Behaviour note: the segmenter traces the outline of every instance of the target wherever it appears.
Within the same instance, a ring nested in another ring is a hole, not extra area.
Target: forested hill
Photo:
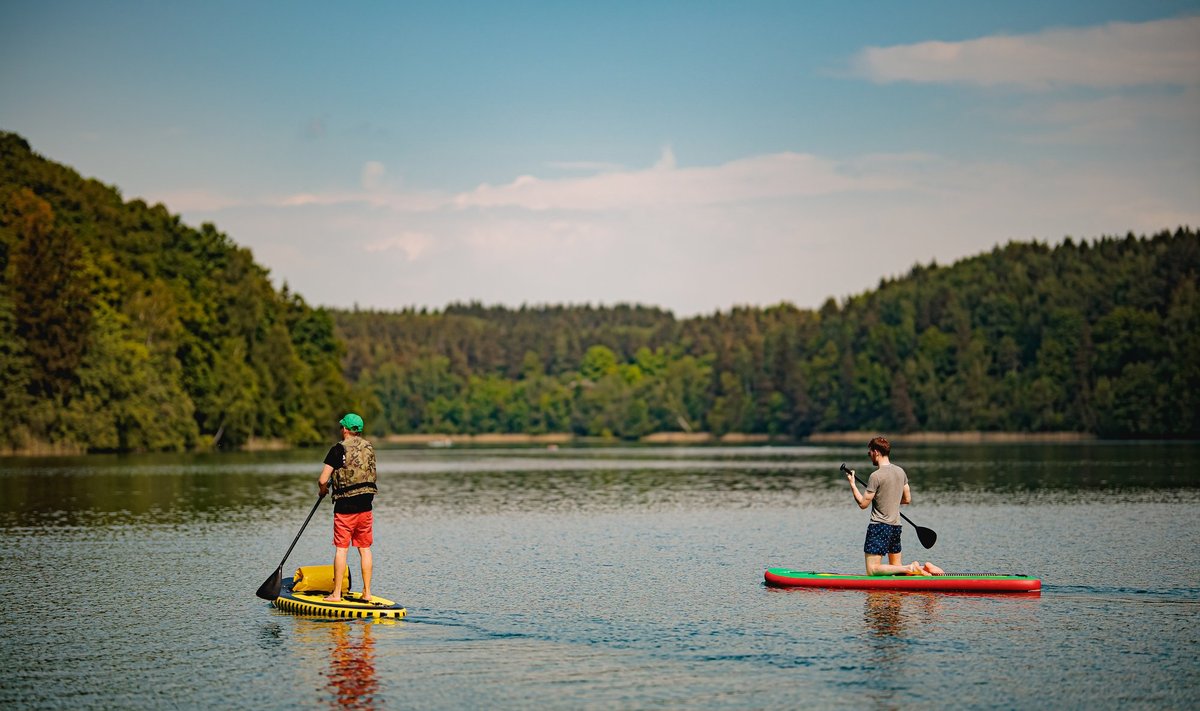
[[[298,294],[272,288],[267,271],[211,224],[190,228],[161,206],[123,200],[117,190],[41,157],[19,136],[0,132],[0,451],[137,451],[239,446],[257,438],[304,444],[324,441],[341,411],[361,410],[372,433],[556,433],[633,438],[659,431],[745,432],[800,437],[823,431],[1082,431],[1117,437],[1200,437],[1200,239],[1192,230],[1061,244],[1015,243],[947,267],[922,266],[865,294],[812,311],[788,306],[745,308],[685,320],[650,306],[552,306],[514,309],[455,304],[442,311],[354,312],[311,309]]]
[[[441,312],[334,312],[339,334],[346,344],[346,372],[375,432],[563,432],[631,438],[657,431],[747,432],[800,437],[823,431],[1081,431],[1113,437],[1200,437],[1200,240],[1194,230],[1184,229],[1147,238],[1130,236],[1060,244],[1013,243],[948,267],[920,266],[840,305],[830,299],[818,312],[791,307],[747,308],[679,321],[665,311],[641,307],[548,307],[513,309],[456,304]]]
[[[161,206],[123,200],[117,190],[36,155],[20,136],[0,132],[0,450],[43,451],[165,450],[242,444],[254,437],[302,443],[324,440],[347,401],[347,387],[340,368],[341,351],[328,313],[308,307],[299,295],[274,290],[264,269],[211,224],[193,230]]]

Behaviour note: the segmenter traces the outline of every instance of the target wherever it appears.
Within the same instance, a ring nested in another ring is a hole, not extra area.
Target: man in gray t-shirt
[[[871,474],[868,480],[864,498],[869,497],[871,509],[870,522],[881,523],[893,526],[901,526],[899,508],[901,503],[910,503],[911,494],[906,473],[902,468],[889,462],[887,457],[880,457],[879,468]]]
[[[864,547],[866,571],[868,575],[921,574],[931,574],[933,568],[927,569],[916,562],[906,566],[902,564],[901,533],[899,507],[912,501],[907,475],[902,468],[890,462],[890,443],[880,435],[868,443],[868,455],[874,465],[878,467],[869,477],[865,494],[858,491],[853,470],[847,474],[854,498],[862,510],[870,506],[872,510]],[[881,561],[884,555],[889,556],[886,564]]]

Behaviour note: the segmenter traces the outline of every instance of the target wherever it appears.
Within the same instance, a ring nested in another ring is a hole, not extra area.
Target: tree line
[[[16,134],[0,133],[0,449],[27,451],[149,451],[241,446],[257,438],[312,445],[330,437],[330,426],[344,410],[360,410],[372,433],[559,433],[632,439],[657,431],[760,433],[795,438],[828,431],[1085,431],[1111,437],[1197,437],[1200,431],[1200,297],[1197,293],[1200,241],[1193,229],[1060,243],[1012,243],[948,266],[919,265],[865,293],[812,310],[784,304],[681,319],[654,307],[567,305],[509,308],[470,303],[433,310],[364,311],[311,308],[298,293],[272,287],[267,270],[213,225],[188,226],[161,206],[123,200],[117,190],[39,156]]]
[[[346,345],[346,374],[376,433],[570,432],[578,435],[634,438],[660,431],[745,432],[797,438],[828,431],[1081,431],[1109,437],[1196,437],[1200,432],[1200,297],[1197,293],[1200,241],[1190,228],[1145,237],[1127,236],[1057,244],[1012,243],[946,267],[919,264],[904,276],[881,281],[877,289],[811,311],[784,304],[768,308],[742,308],[683,320],[648,306],[550,306],[513,309],[461,303],[439,311],[333,311],[338,333]]]

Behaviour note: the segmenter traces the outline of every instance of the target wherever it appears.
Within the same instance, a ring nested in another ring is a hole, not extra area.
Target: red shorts
[[[334,513],[334,534],[333,543],[336,548],[347,548],[352,545],[358,548],[370,547],[373,542],[373,511],[348,514]]]

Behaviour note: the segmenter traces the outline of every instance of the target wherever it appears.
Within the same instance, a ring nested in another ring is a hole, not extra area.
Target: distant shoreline
[[[422,433],[416,434],[389,435],[379,439],[382,443],[415,446],[446,447],[460,445],[557,445],[587,443],[621,443],[625,440],[575,436],[569,433],[529,434],[518,433],[464,434]],[[880,432],[850,431],[844,432],[816,433],[800,440],[764,434],[730,433],[718,436],[705,432],[657,432],[642,437],[636,441],[642,444],[683,445],[724,444],[848,444],[865,443]],[[998,432],[964,431],[960,432],[921,432],[902,434],[882,433],[893,441],[914,444],[945,443],[1058,443],[1096,441],[1097,437],[1091,433],[1071,432]]]
[[[419,433],[417,434],[395,434],[382,437],[379,441],[390,444],[438,446],[490,444],[565,444],[576,441],[575,437],[568,433],[533,434],[515,433],[455,434],[443,434],[437,433],[429,434]]]
[[[467,445],[578,444],[623,444],[631,441],[614,438],[579,436],[568,433],[531,434],[517,433],[464,434],[422,434],[386,435],[378,440],[388,444],[437,446]],[[708,433],[660,432],[647,435],[635,441],[645,444],[708,444],[712,443],[739,444],[778,442],[791,442],[788,438],[772,437],[765,434],[753,434],[731,433],[717,437]]]
[[[1077,432],[998,432],[982,431],[891,433],[857,431],[859,432],[817,433],[807,438],[806,442],[825,444],[830,443],[866,443],[876,436],[881,434],[893,442],[902,442],[910,444],[950,443],[957,444],[992,443],[1062,443],[1096,441],[1100,439],[1091,433]]]
[[[867,431],[841,432],[816,433],[800,440],[764,434],[730,433],[719,436],[703,432],[658,432],[641,437],[635,443],[653,445],[735,445],[814,444],[821,445],[864,444],[880,433],[896,443],[917,444],[1066,443],[1101,441],[1094,434],[1078,432],[984,432],[980,431],[895,433]],[[515,433],[460,434],[419,433],[386,435],[375,439],[378,443],[403,446],[421,446],[434,448],[458,446],[553,446],[579,444],[614,445],[634,443],[617,438],[584,437],[566,433],[531,434]],[[0,456],[80,456],[88,454],[77,447],[61,445],[42,446],[0,451]],[[294,448],[279,439],[252,438],[241,447],[239,451],[279,451]],[[215,449],[196,449],[197,452],[223,451]]]

